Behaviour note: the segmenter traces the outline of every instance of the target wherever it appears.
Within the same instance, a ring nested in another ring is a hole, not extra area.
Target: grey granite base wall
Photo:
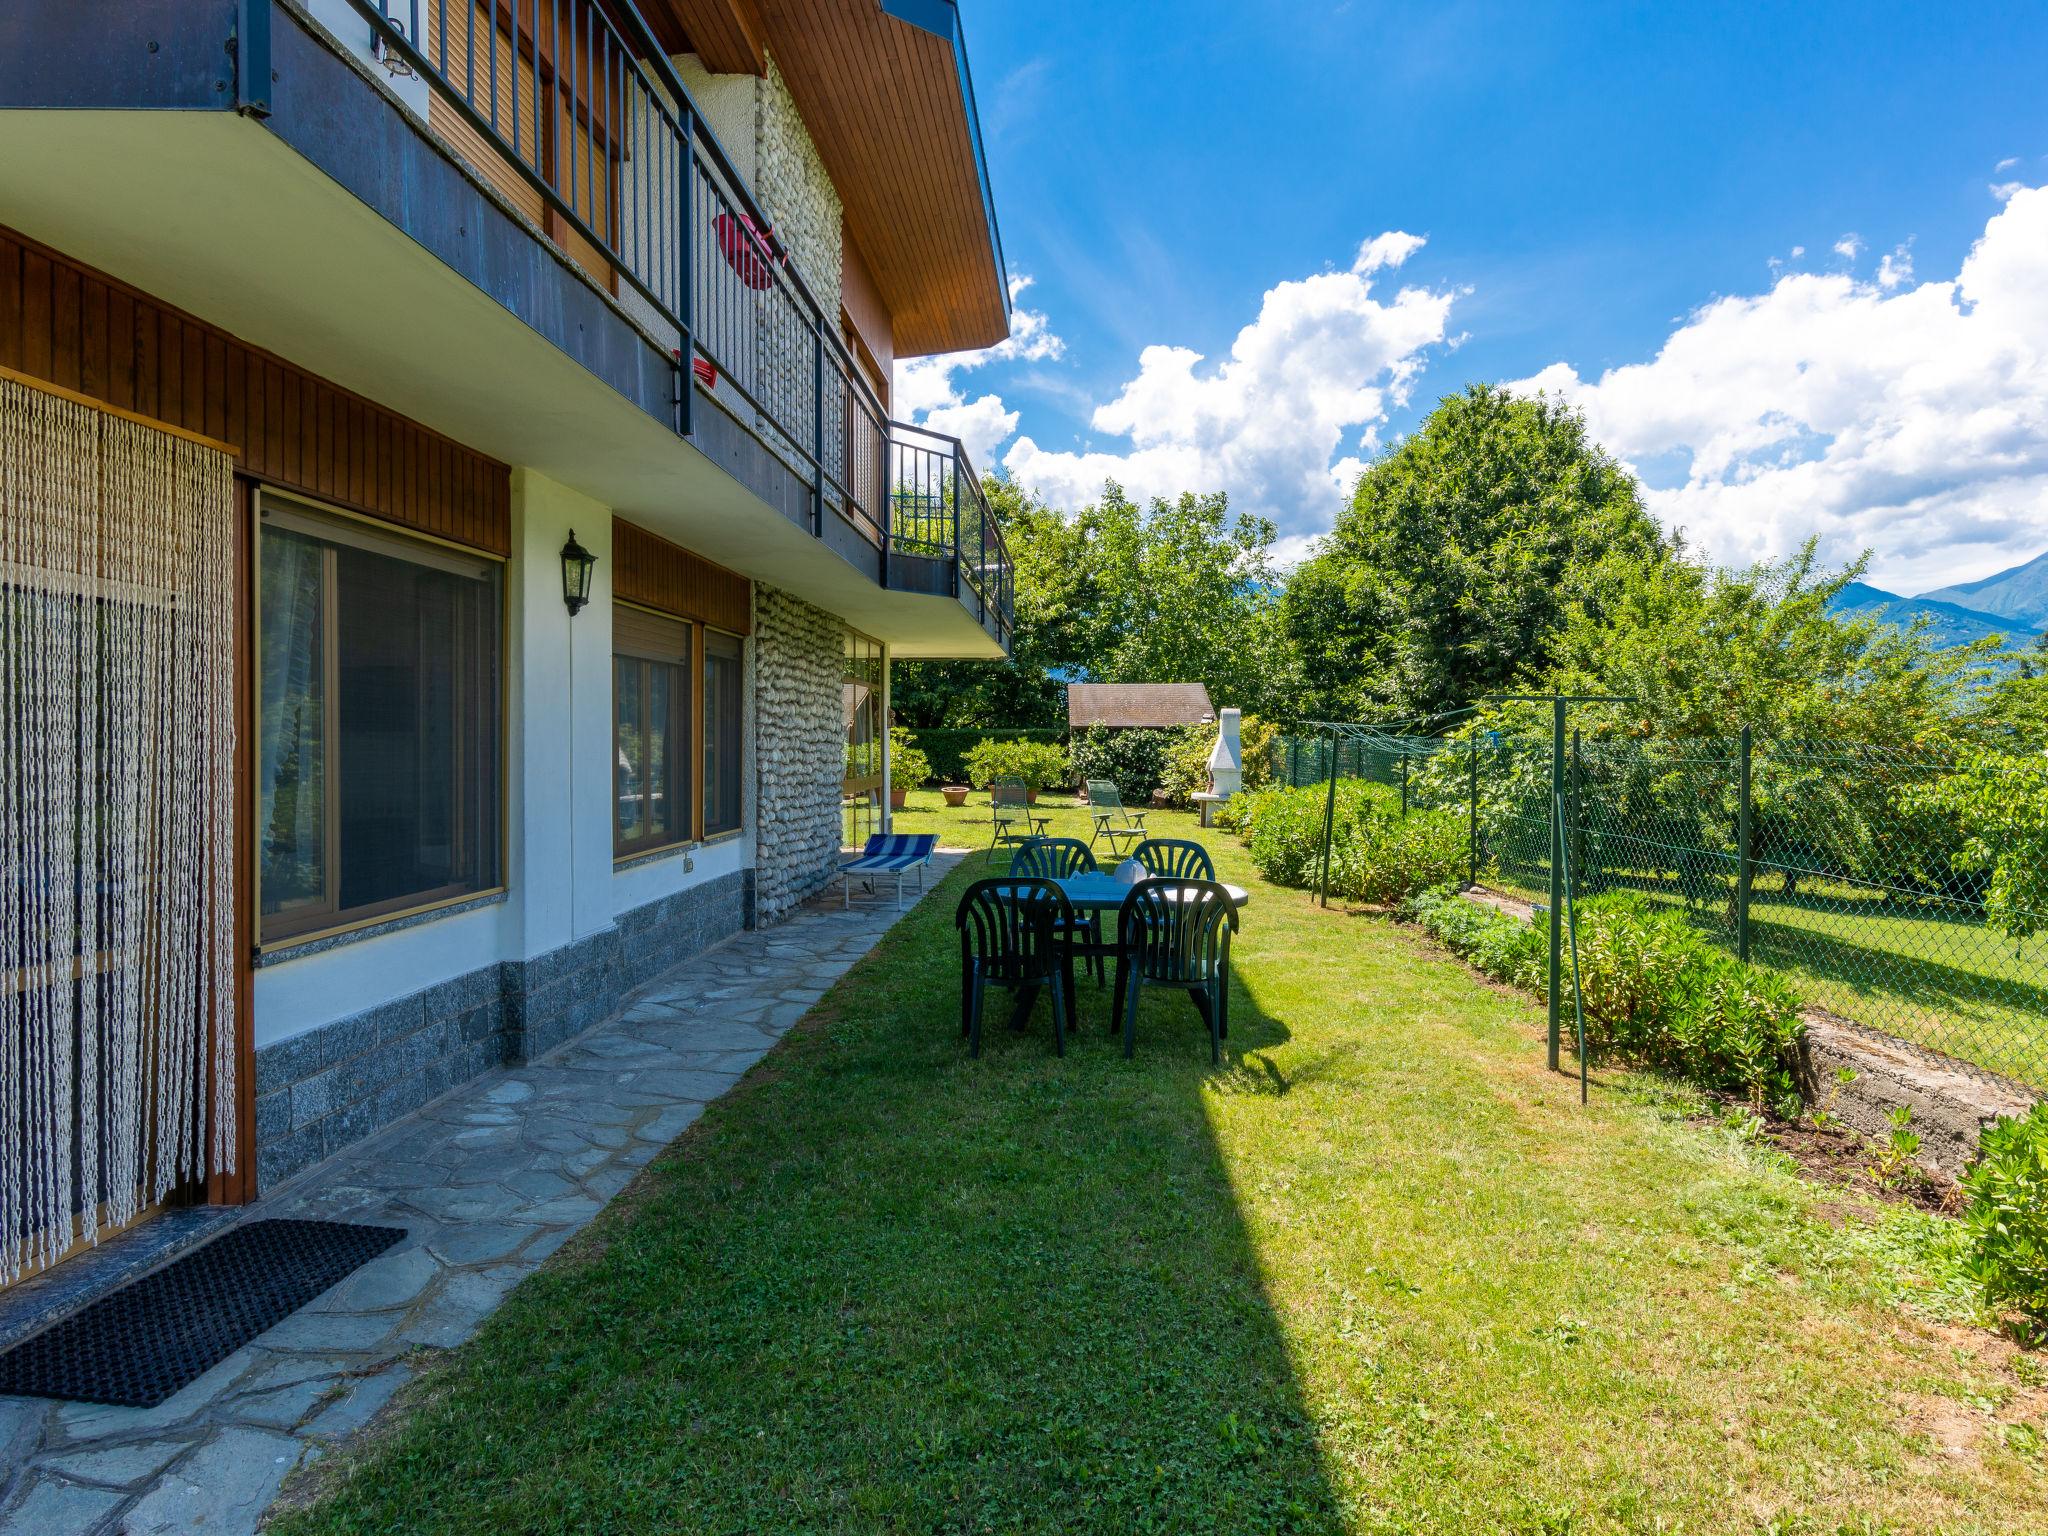
[[[257,1050],[256,1124],[259,1189],[266,1190],[493,1067],[535,1059],[608,1016],[623,993],[750,924],[751,871],[721,876],[623,914],[613,928],[524,961],[495,964]]]

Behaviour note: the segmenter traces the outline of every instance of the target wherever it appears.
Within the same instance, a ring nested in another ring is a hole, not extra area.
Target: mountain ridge
[[[2029,560],[1975,581],[1955,584],[1920,594],[1913,601],[1951,604],[2010,623],[2017,622],[2033,630],[2048,628],[2048,551]]]

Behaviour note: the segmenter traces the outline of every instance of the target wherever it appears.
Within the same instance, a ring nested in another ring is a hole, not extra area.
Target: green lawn
[[[1936,1222],[1809,1186],[1723,1130],[1687,1117],[1684,1095],[1640,1078],[1608,1075],[1581,1109],[1575,1083],[1541,1070],[1539,1008],[1484,983],[1382,919],[1341,914],[1257,881],[1233,840],[1215,840],[1224,877],[1251,887],[1226,1062],[1214,1069],[1192,1006],[1148,994],[1131,1063],[1110,1039],[1105,995],[1084,987],[1085,1034],[1056,1060],[1043,1006],[1025,1035],[992,1026],[978,1062],[958,1042],[952,902],[971,865],[900,925],[797,1032],[488,1323],[400,1398],[398,1422],[323,1468],[324,1498],[281,1522],[287,1532],[1947,1532],[2048,1530],[2048,1369],[1965,1320]],[[931,795],[898,825],[984,840],[986,809],[945,812]]]

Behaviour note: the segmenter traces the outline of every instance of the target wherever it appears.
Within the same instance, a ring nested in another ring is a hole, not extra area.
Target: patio
[[[1151,1531],[1993,1531],[2048,1522],[2040,1459],[2048,1397],[2036,1360],[1975,1325],[1929,1218],[1809,1184],[1701,1114],[1700,1100],[1653,1079],[1603,1072],[1590,1107],[1540,1064],[1541,1013],[1380,919],[1325,910],[1257,880],[1234,841],[1168,816],[1164,828],[1208,841],[1224,879],[1250,888],[1223,1066],[1184,997],[1146,997],[1132,1062],[1109,1031],[1107,993],[1082,984],[1079,1032],[1056,1058],[1043,1004],[1022,1033],[990,1027],[978,1062],[959,1042],[953,904],[982,861],[970,858],[784,1041],[768,1064],[574,1246],[533,1275],[468,1346],[438,1359],[390,1433],[317,1467],[286,1531],[556,1529]],[[916,795],[897,825],[958,846],[986,839],[986,805],[951,813]],[[1053,833],[1087,835],[1086,813],[1051,804]]]
[[[512,1288],[570,1239],[779,1040],[899,917],[892,895],[842,910],[836,892],[817,898],[791,923],[743,934],[636,991],[614,1017],[530,1067],[495,1074],[447,1097],[250,1208],[248,1216],[310,1216],[405,1227],[406,1240],[152,1410],[0,1397],[0,1532],[38,1536],[111,1528],[134,1532],[251,1530],[288,1474],[366,1423],[414,1373],[420,1350],[444,1349],[466,1340]],[[933,880],[957,861],[941,857]]]

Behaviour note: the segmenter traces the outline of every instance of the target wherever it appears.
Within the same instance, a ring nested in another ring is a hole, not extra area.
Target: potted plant
[[[983,739],[969,751],[965,760],[970,782],[974,788],[984,788],[1001,779],[1017,779],[1026,786],[1029,799],[1035,803],[1038,790],[1049,786],[1071,782],[1071,767],[1066,749],[1055,743],[1020,740]]]
[[[928,756],[918,747],[908,730],[900,726],[892,728],[890,736],[890,800],[892,810],[904,809],[909,789],[922,786],[930,779],[932,770]]]

